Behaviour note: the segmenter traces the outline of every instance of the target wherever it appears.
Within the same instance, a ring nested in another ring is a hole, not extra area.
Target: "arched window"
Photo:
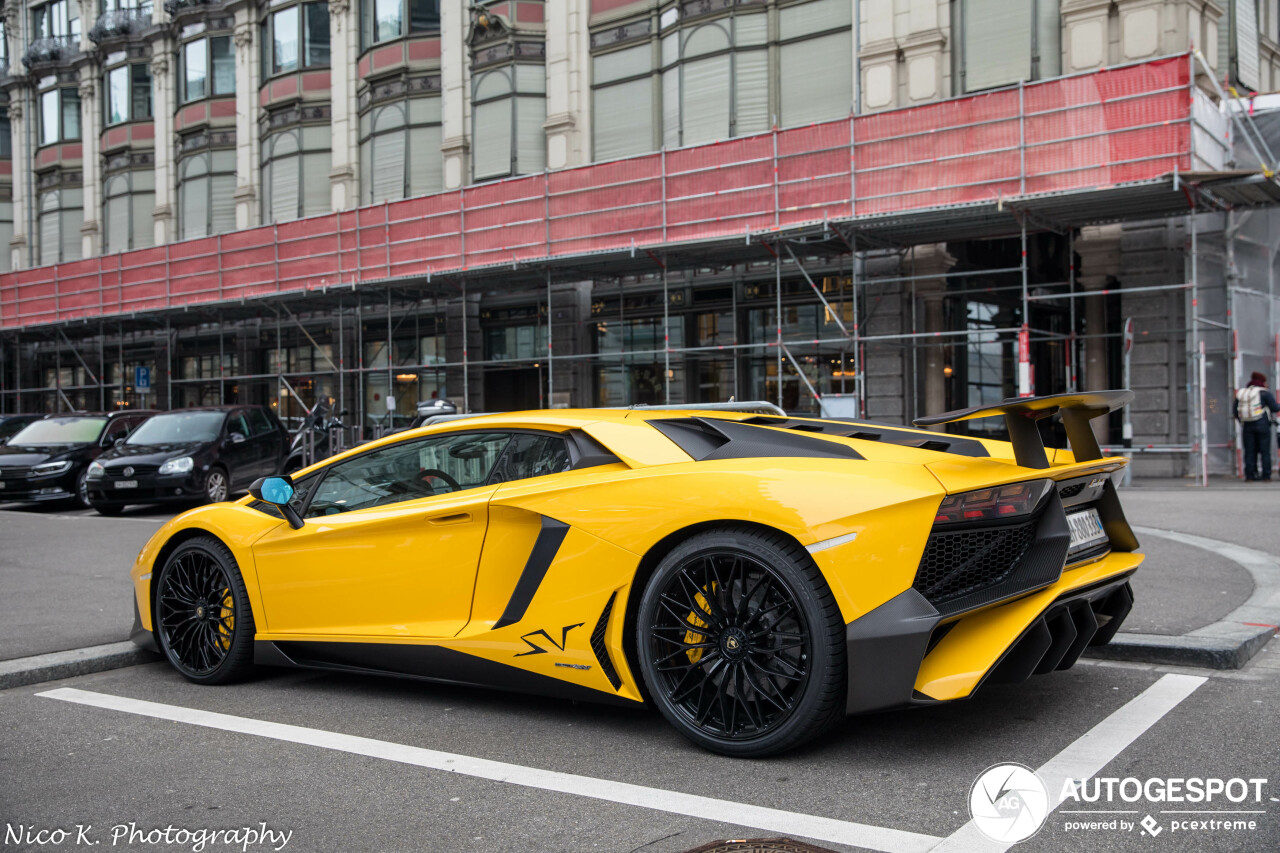
[[[109,254],[152,246],[154,237],[153,214],[155,204],[154,185],[154,171],[140,170],[108,176],[104,183],[103,218],[104,238],[104,251]]]
[[[179,162],[180,239],[188,239],[235,230],[235,152],[231,150],[203,151],[186,157]]]
[[[473,177],[478,180],[539,172],[545,170],[545,133],[542,126],[546,118],[545,92],[546,88],[545,67],[540,64],[519,63],[473,74],[472,149]]]
[[[330,128],[326,125],[294,128],[274,133],[262,141],[262,207],[264,223],[281,222],[328,212],[330,208],[330,188],[328,176],[331,164],[330,143]]]
[[[80,228],[83,223],[83,191],[79,188],[62,188],[41,192],[38,199],[39,221],[39,254],[41,266],[80,259],[81,241]]]
[[[726,4],[723,12],[707,12],[705,7],[669,4],[658,14],[658,34],[651,33],[651,19],[614,22],[592,32],[593,157],[597,160],[640,154],[662,145],[674,148],[767,131],[775,121],[783,128],[849,116],[852,106],[852,4],[845,0],[766,1],[755,4]],[[660,74],[661,85],[654,87],[654,73]],[[654,39],[658,41],[655,67]]]
[[[360,119],[361,195],[362,203],[376,203],[437,192],[443,189],[441,142],[441,98],[434,96],[410,98],[377,105],[363,114]]]

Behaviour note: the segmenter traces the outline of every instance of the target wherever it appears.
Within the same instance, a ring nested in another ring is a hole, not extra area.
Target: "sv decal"
[[[530,647],[529,651],[517,653],[515,657],[546,653],[549,651],[534,642],[529,638],[540,635],[546,639],[549,643],[559,650],[563,651],[567,643],[567,635],[573,628],[582,627],[584,623],[579,623],[563,627],[561,640],[558,644],[544,629],[525,634],[520,638]]]

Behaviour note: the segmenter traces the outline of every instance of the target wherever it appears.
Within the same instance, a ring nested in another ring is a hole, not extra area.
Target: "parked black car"
[[[89,506],[86,484],[87,468],[103,451],[126,437],[153,413],[148,411],[122,411],[44,416],[27,424],[0,449],[0,501],[44,501],[75,500],[82,506]]]
[[[5,445],[11,437],[31,422],[41,419],[44,415],[32,414],[0,414],[0,446]]]
[[[156,415],[118,446],[103,454],[89,469],[86,482],[89,502],[102,515],[118,514],[127,504],[204,500],[211,502],[227,500],[234,492],[244,490],[257,478],[279,472],[289,445],[289,434],[272,412],[261,406],[223,406],[185,409]]]

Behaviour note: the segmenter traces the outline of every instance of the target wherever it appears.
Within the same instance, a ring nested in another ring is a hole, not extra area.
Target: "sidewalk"
[[[1112,644],[1088,650],[1089,656],[1226,669],[1240,668],[1265,645],[1280,624],[1280,484],[1248,483],[1232,480],[1211,480],[1208,488],[1187,480],[1139,480],[1120,491],[1121,501],[1147,558],[1132,580],[1136,605]]]

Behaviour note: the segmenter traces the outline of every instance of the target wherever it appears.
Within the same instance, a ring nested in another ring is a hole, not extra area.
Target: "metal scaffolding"
[[[337,252],[365,253],[362,235],[381,228],[384,279],[289,289],[280,256],[299,254],[316,237],[270,228],[275,287],[228,299],[231,283],[251,268],[223,262],[224,238],[216,238],[216,290],[208,303],[178,299],[184,276],[156,278],[166,288],[157,305],[106,317],[82,317],[0,330],[0,411],[155,405],[162,408],[241,399],[240,386],[257,385],[286,421],[295,423],[323,400],[352,413],[364,438],[411,416],[397,387],[430,380],[467,409],[497,370],[519,383],[536,374],[537,405],[550,407],[576,392],[578,404],[635,402],[585,399],[584,388],[616,379],[624,389],[634,365],[661,365],[661,377],[646,393],[656,402],[698,402],[765,389],[782,406],[788,383],[822,415],[876,417],[870,380],[896,377],[873,364],[876,354],[897,358],[904,417],[921,416],[954,367],[949,359],[978,345],[1000,348],[1002,374],[1020,396],[1033,393],[1032,350],[1052,351],[1061,362],[1034,367],[1061,374],[1061,390],[1077,390],[1087,349],[1125,338],[1124,331],[1079,327],[1079,305],[1121,297],[1184,294],[1181,326],[1171,322],[1159,334],[1185,352],[1185,431],[1169,426],[1169,441],[1117,448],[1133,454],[1189,454],[1202,479],[1211,471],[1211,452],[1234,450],[1235,438],[1211,433],[1209,414],[1238,383],[1241,366],[1236,301],[1266,298],[1270,329],[1275,330],[1275,252],[1266,242],[1267,290],[1248,286],[1237,272],[1236,254],[1254,209],[1278,203],[1273,156],[1245,110],[1208,110],[1202,58],[1191,54],[1183,87],[1156,89],[1153,98],[1183,91],[1190,103],[1185,173],[1093,189],[1036,191],[1027,161],[1052,143],[1028,139],[1028,85],[993,94],[1016,98],[1016,145],[994,145],[977,156],[1018,158],[1017,179],[994,202],[908,209],[907,201],[931,190],[904,184],[889,192],[877,191],[889,171],[939,164],[902,160],[875,166],[876,145],[910,145],[924,130],[858,135],[851,117],[846,145],[816,149],[819,157],[839,149],[871,164],[847,169],[848,217],[786,223],[778,130],[771,137],[773,223],[685,243],[663,204],[660,249],[631,248],[564,258],[553,253],[458,271],[392,277],[412,238],[397,238],[391,204],[371,227],[368,209],[351,212],[357,248],[346,249],[339,226]],[[1186,238],[1183,281],[1120,288],[1082,289],[1075,259],[1081,227],[1144,220],[1180,221]],[[481,359],[480,297],[493,305],[532,307],[532,349]],[[686,338],[688,307],[673,298],[727,281],[732,330],[692,344]],[[1004,240],[1017,247],[1015,262],[917,268],[917,246]],[[1203,310],[1204,235],[1222,218],[1225,314],[1221,320]],[[979,296],[1015,307],[1007,324],[937,323],[947,304]],[[747,288],[771,283],[773,298],[750,302],[751,310],[772,307],[772,330],[740,329]],[[1030,243],[1061,246],[1067,256],[1059,277],[1046,277],[1030,267]],[[698,359],[726,364],[731,375],[705,394],[683,372]],[[540,196],[515,200],[543,207],[536,245],[552,243],[551,180],[544,174]],[[810,334],[785,334],[784,311],[807,304],[823,322]],[[164,377],[149,400],[131,388],[129,369],[149,363]],[[658,299],[661,324],[629,340],[629,322],[639,315],[660,319],[652,302],[628,313],[628,298]],[[920,360],[943,352],[944,379],[920,370]],[[620,326],[618,347],[603,348],[600,324]],[[1065,328],[1032,322],[1049,309],[1065,313]],[[1255,156],[1261,168],[1235,170],[1237,147]],[[670,164],[660,151],[663,200],[669,196]],[[968,185],[954,178],[934,194],[968,193]],[[1030,115],[1049,120],[1074,107],[1042,107]],[[994,121],[975,117],[958,128],[979,132]],[[252,353],[269,353],[266,371],[248,364]],[[468,230],[459,225],[458,252],[468,258]],[[1212,375],[1217,352],[1231,359],[1221,376]],[[1137,123],[1126,132],[1158,132],[1160,123]],[[586,313],[575,285],[591,282]],[[396,352],[399,340],[413,341],[408,354]],[[594,307],[616,299],[616,314]],[[165,246],[165,264],[175,262],[174,247]],[[186,260],[202,257],[178,245]]]

